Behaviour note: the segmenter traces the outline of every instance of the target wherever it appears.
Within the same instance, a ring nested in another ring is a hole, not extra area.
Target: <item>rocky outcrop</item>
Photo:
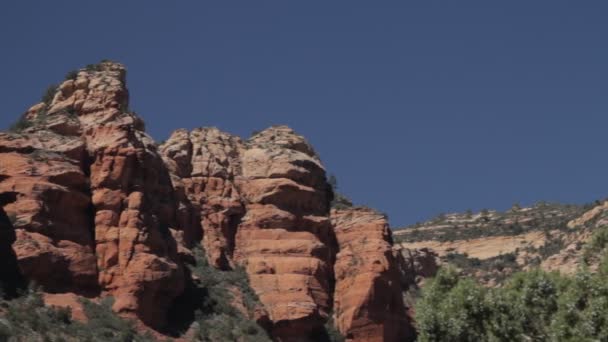
[[[213,128],[196,129],[190,132],[178,129],[160,149],[171,172],[171,177],[180,205],[178,212],[179,221],[190,224],[187,235],[195,239],[202,234],[202,242],[210,262],[218,268],[231,268],[238,264],[246,267],[253,288],[266,308],[272,324],[272,334],[279,340],[310,337],[322,331],[331,306],[332,267],[335,241],[328,216],[330,195],[325,179],[325,171],[312,148],[303,138],[285,126],[276,126],[259,133],[246,142]]]
[[[61,85],[48,91],[41,102],[23,114],[18,133],[0,133],[0,254],[2,262],[2,283],[22,277],[43,286],[49,305],[76,307],[77,298],[114,296],[114,310],[156,329],[164,328],[167,312],[183,304],[197,281],[184,266],[195,261],[194,246],[202,245],[210,265],[224,271],[243,266],[262,306],[244,316],[255,319],[276,341],[315,341],[328,334],[326,326],[333,309],[339,329],[353,341],[392,341],[410,338],[411,331],[402,300],[397,258],[391,252],[392,241],[385,218],[369,210],[355,209],[330,213],[332,191],[318,155],[304,138],[285,126],[273,126],[245,140],[212,128],[176,131],[159,147],[145,132],[143,121],[129,109],[124,66],[106,61],[71,74]],[[234,288],[232,305],[244,312],[242,295]]]
[[[312,336],[322,329],[331,307],[331,289],[333,278],[332,266],[333,260],[333,232],[328,216],[330,198],[325,180],[325,171],[315,153],[305,140],[287,127],[281,126],[268,129],[252,137],[247,143],[247,147],[242,154],[242,176],[236,181],[246,204],[246,212],[238,228],[236,237],[235,260],[246,267],[251,284],[267,309],[274,324],[272,335],[283,341],[296,340]]]
[[[367,208],[355,208],[343,210],[333,210],[331,216],[340,250],[335,263],[336,285],[334,300],[334,311],[337,327],[348,340],[357,341],[396,341],[413,340],[412,329],[402,297],[400,275],[396,260],[392,252],[392,238],[385,216]]]
[[[424,280],[435,276],[438,271],[440,266],[440,262],[438,254],[430,248],[412,249],[394,247],[393,252],[398,262],[401,281],[403,290],[407,290],[413,287],[419,288]]]
[[[183,288],[182,267],[177,261],[177,247],[168,229],[173,217],[172,189],[168,174],[152,140],[143,131],[143,122],[134,114],[128,111],[128,92],[125,85],[125,68],[115,63],[101,63],[93,68],[82,70],[47,95],[45,101],[32,107],[23,117],[30,125],[20,134],[5,134],[0,137],[0,150],[2,157],[0,192],[17,192],[17,201],[4,207],[15,219],[16,241],[13,245],[22,273],[29,279],[34,280],[50,292],[85,292],[89,294],[100,291],[116,297],[114,309],[126,315],[134,315],[153,327],[162,325],[165,309]]]
[[[176,131],[160,149],[171,172],[171,177],[179,206],[177,216],[180,226],[184,227],[185,243],[189,246],[202,237],[205,250],[211,264],[222,269],[232,268],[232,254],[234,250],[236,229],[244,212],[244,206],[234,180],[240,173],[240,154],[243,148],[243,144],[240,139],[213,128],[201,128],[188,133],[185,129]]]
[[[24,276],[42,286],[46,290],[52,292],[68,291],[86,293],[95,292],[97,288],[97,271],[90,214],[90,198],[86,178],[78,164],[53,151],[37,149],[30,153],[6,152],[1,154],[0,174],[4,175],[4,180],[0,184],[0,193],[14,193],[16,198],[14,202],[7,204],[4,208],[11,219],[16,239],[13,245],[20,269]],[[8,138],[5,134],[1,138]]]
[[[561,244],[564,246],[561,250],[542,261],[540,267],[547,271],[557,271],[563,274],[574,274],[584,265],[588,267],[592,270],[596,270],[601,260],[601,253],[592,253],[600,255],[594,255],[587,260],[584,258],[585,247],[590,241],[595,231],[608,227],[608,201],[597,205],[575,219],[571,220],[567,225],[570,231],[562,237]]]

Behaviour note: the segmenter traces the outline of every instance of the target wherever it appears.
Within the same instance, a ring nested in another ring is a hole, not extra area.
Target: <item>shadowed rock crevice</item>
[[[9,297],[13,297],[17,295],[18,291],[24,289],[27,284],[18,267],[17,259],[11,245],[16,239],[16,237],[12,221],[14,220],[9,217],[2,207],[5,205],[16,201],[17,194],[13,192],[0,193],[0,285],[5,296]]]

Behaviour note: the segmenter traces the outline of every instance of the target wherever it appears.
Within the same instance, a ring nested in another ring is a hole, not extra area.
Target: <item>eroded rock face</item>
[[[318,158],[305,140],[287,127],[280,126],[268,129],[252,137],[247,143],[247,147],[242,154],[242,176],[236,181],[246,202],[246,213],[237,231],[235,257],[238,263],[245,265],[250,278],[251,285],[256,291],[274,323],[273,334],[277,339],[285,341],[310,338],[322,328],[331,306],[331,286],[333,275],[334,236],[328,214],[330,200],[325,179],[325,172]]]
[[[438,254],[430,248],[412,249],[394,247],[393,252],[396,258],[401,277],[402,287],[407,290],[411,287],[420,287],[424,280],[435,276],[438,271],[440,266],[440,262]]]
[[[183,288],[183,271],[177,257],[177,247],[170,233],[170,225],[173,221],[172,188],[168,173],[153,141],[143,132],[143,122],[134,114],[128,111],[128,92],[125,85],[125,68],[115,63],[102,63],[90,70],[81,70],[74,79],[67,80],[60,85],[52,98],[31,108],[25,115],[31,126],[18,135],[4,134],[0,137],[1,167],[0,174],[6,175],[0,183],[0,192],[17,192],[17,201],[5,206],[5,210],[15,217],[16,242],[12,244],[22,272],[29,280],[34,280],[50,292],[106,292],[116,298],[114,309],[126,315],[136,316],[149,325],[162,326],[166,309]]]
[[[235,179],[240,173],[240,155],[243,145],[240,139],[213,128],[202,128],[189,132],[182,130],[175,131],[168,141],[160,149],[171,172],[171,177],[179,202],[178,219],[185,232],[185,244],[191,245],[202,237],[205,250],[210,263],[218,268],[227,269],[232,267],[232,254],[234,250],[236,229],[244,212],[244,205],[235,184]]]
[[[265,307],[272,322],[272,334],[278,340],[309,339],[322,330],[331,305],[332,268],[335,240],[328,216],[329,195],[324,169],[310,145],[300,136],[287,127],[276,126],[259,133],[246,142],[213,128],[196,129],[191,132],[177,130],[160,149],[171,172],[171,177],[180,205],[179,222],[188,222],[192,228],[185,234],[195,241],[200,234],[209,261],[218,268],[229,268],[239,265],[246,267],[252,287],[257,293]]]
[[[411,327],[401,293],[400,275],[395,258],[392,252],[392,238],[385,216],[365,207],[341,210],[332,210],[331,217],[340,249],[335,264],[336,285],[334,297],[334,311],[337,327],[348,340],[357,341],[396,341],[413,340]]]
[[[354,210],[330,214],[331,190],[319,158],[305,139],[286,126],[274,126],[255,135],[246,141],[213,128],[177,131],[160,147],[145,133],[142,120],[129,110],[124,66],[108,62],[78,72],[23,116],[28,123],[20,133],[0,133],[0,249],[4,269],[13,268],[15,277],[20,275],[43,286],[52,304],[81,296],[111,296],[115,298],[114,310],[126,316],[137,318],[148,326],[162,328],[170,305],[193,281],[183,265],[194,260],[192,247],[201,244],[211,265],[223,270],[244,267],[263,306],[256,309],[252,317],[278,341],[316,341],[326,333],[325,324],[335,309],[338,327],[354,341],[392,341],[409,337],[410,329],[404,312],[396,260],[391,253],[391,238],[384,218],[370,211]]]
[[[0,154],[0,172],[4,179],[0,184],[0,193],[15,193],[15,201],[6,204],[4,208],[10,218],[15,237],[13,247],[20,269],[24,276],[42,286],[46,290],[52,292],[70,291],[84,293],[96,292],[97,286],[97,272],[92,229],[90,218],[90,200],[86,178],[78,164],[50,151],[36,150],[28,154],[12,152]]]

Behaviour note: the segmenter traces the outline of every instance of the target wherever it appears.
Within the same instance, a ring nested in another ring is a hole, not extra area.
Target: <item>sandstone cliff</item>
[[[210,265],[226,272],[244,267],[251,287],[263,305],[254,316],[275,341],[310,341],[327,339],[332,328],[327,322],[334,320],[339,331],[351,341],[396,341],[412,339],[413,334],[402,298],[403,284],[386,219],[366,208],[329,212],[333,193],[318,155],[304,138],[285,126],[273,126],[245,140],[213,128],[175,131],[160,147],[145,132],[144,122],[129,109],[125,67],[117,63],[103,62],[69,74],[64,83],[47,91],[42,102],[29,109],[18,123],[16,132],[0,133],[0,249],[3,265],[2,281],[18,284],[21,279],[39,284],[54,304],[71,294],[93,298],[114,296],[113,309],[125,317],[136,318],[149,327],[165,331],[167,327],[167,312],[177,304],[197,299],[185,298],[204,274],[195,277],[187,268],[196,262],[196,249],[202,247]]]
[[[392,239],[386,218],[381,214],[366,208],[353,208],[342,210],[333,210],[331,215],[340,250],[334,267],[336,275],[336,288],[334,298],[334,309],[338,328],[350,341],[398,341],[413,337],[411,327],[401,293],[402,285],[397,261],[392,251]]]

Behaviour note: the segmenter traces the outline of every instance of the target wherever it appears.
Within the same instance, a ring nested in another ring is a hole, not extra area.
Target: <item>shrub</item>
[[[202,249],[195,247],[194,252],[196,264],[190,267],[191,272],[199,277],[200,282],[196,285],[200,288],[198,292],[203,294],[196,306],[198,308],[195,313],[197,329],[197,337],[202,341],[269,341],[267,334],[260,326],[246,317],[232,306],[233,296],[229,289],[236,286],[243,295],[243,301],[247,309],[252,312],[259,303],[259,299],[249,284],[248,278],[244,269],[240,267],[227,271],[219,270],[209,264]]]
[[[77,118],[78,114],[77,110],[71,106],[67,108],[66,108],[64,112],[65,114],[66,115],[71,118]]]
[[[65,308],[45,307],[41,293],[31,287],[18,298],[8,301],[1,301],[0,306],[4,309],[0,315],[0,341],[7,341],[6,337],[9,336],[17,341],[98,341],[128,341],[139,342],[154,341],[148,336],[138,335],[132,324],[122,319],[111,310],[111,300],[106,299],[100,304],[96,304],[89,301],[82,302],[89,321],[85,324],[71,320],[71,310]]]
[[[58,87],[54,84],[52,84],[46,89],[41,98],[41,102],[45,103],[46,105],[50,105],[56,93]]]
[[[19,133],[33,125],[31,121],[28,120],[25,114],[22,114],[19,119],[9,127],[9,131],[15,133]]]
[[[8,218],[11,224],[13,225],[17,222],[18,218],[17,220],[17,215],[14,213],[12,213],[8,215]]]
[[[601,252],[605,249],[608,244],[608,226],[601,226],[594,231],[592,235],[589,243],[585,246],[583,254],[583,259],[585,263],[589,264],[592,260],[597,259],[597,255],[602,253]]]
[[[416,317],[421,341],[603,341],[608,340],[608,273],[604,272],[608,267],[603,260],[599,273],[593,274],[584,269],[580,270],[575,276],[569,277],[537,270],[518,273],[511,277],[503,287],[487,289],[466,278],[460,278],[457,272],[452,269],[442,269],[437,275],[423,290],[423,297],[416,305]]]
[[[74,80],[76,79],[78,75],[78,71],[76,70],[71,70],[73,71],[69,71],[65,76],[65,80]]]
[[[341,334],[335,326],[335,324],[333,318],[333,313],[329,313],[329,318],[325,325],[325,330],[327,334],[327,339],[331,342],[343,342],[345,341],[345,337]]]
[[[433,280],[423,291],[423,298],[416,304],[416,319],[419,331],[419,341],[476,341],[483,340],[486,335],[486,324],[485,320],[490,312],[484,300],[486,290],[467,279],[459,279],[458,273],[453,269],[447,268],[439,271]]]
[[[89,71],[90,72],[97,71],[101,71],[102,69],[101,65],[99,64],[88,64],[87,66],[86,64],[85,70]]]
[[[336,176],[331,173],[328,178],[327,183],[330,187],[332,194],[332,199],[330,205],[331,208],[340,210],[341,209],[345,209],[353,207],[353,202],[348,198],[342,194],[338,192],[338,184]]]

